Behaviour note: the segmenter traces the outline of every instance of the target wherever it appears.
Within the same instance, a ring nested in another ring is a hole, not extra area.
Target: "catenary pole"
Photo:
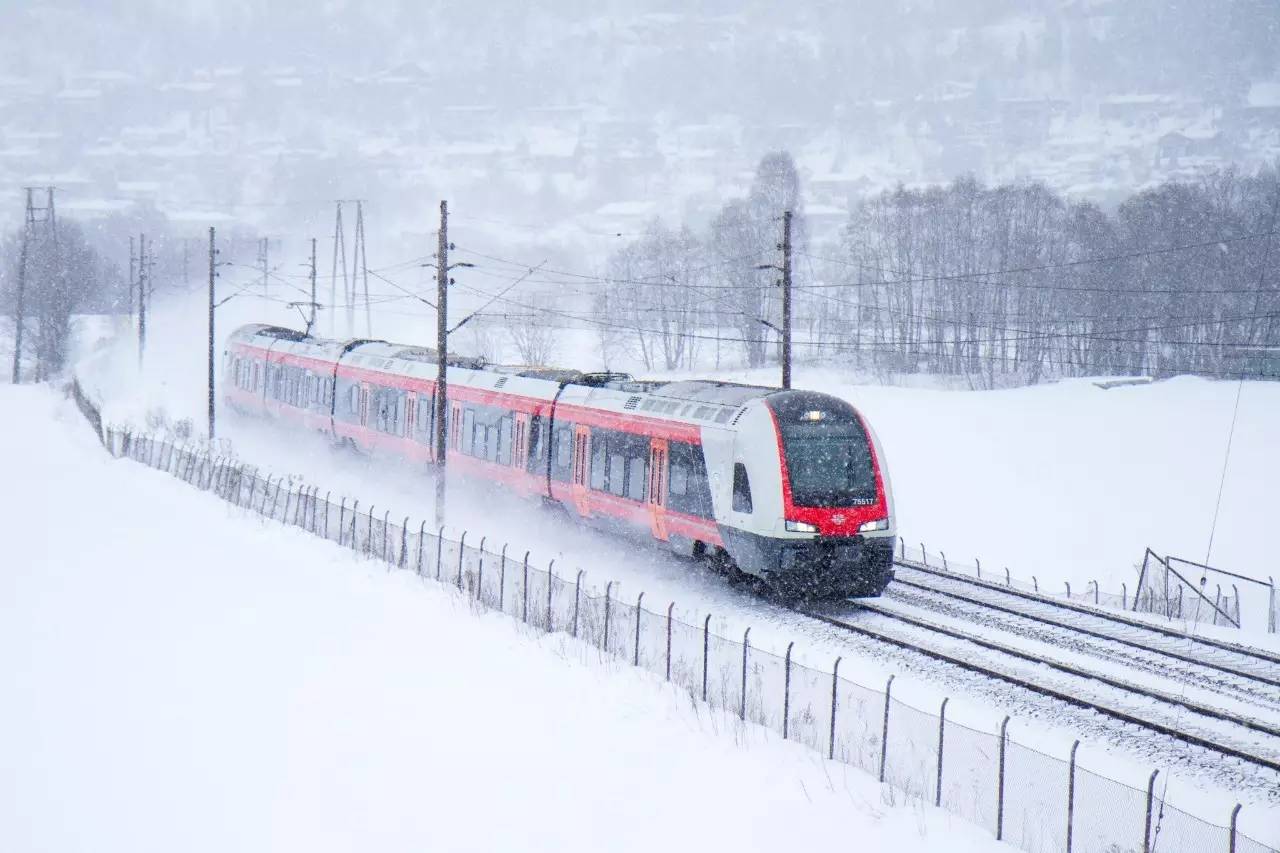
[[[312,237],[311,242],[310,287],[310,294],[309,317],[307,329],[307,334],[312,335],[316,318],[317,259],[317,239]]]
[[[129,278],[128,282],[129,294],[129,313],[131,323],[134,315],[134,299],[136,276],[136,251],[135,238],[131,235],[129,241]]]
[[[435,444],[436,450],[436,485],[435,518],[437,528],[444,524],[446,492],[446,424],[448,412],[447,393],[447,341],[448,335],[447,302],[448,272],[447,201],[442,200],[440,204],[440,225],[438,237],[437,261],[437,360]]]
[[[788,210],[784,212],[782,283],[782,388],[791,389],[792,344],[792,212]]]
[[[209,227],[209,271],[208,294],[207,408],[209,437],[211,441],[215,438],[215,291],[216,266],[215,228]]]
[[[146,235],[142,233],[139,237],[138,290],[138,303],[139,307],[138,322],[138,360],[139,368],[142,369],[145,351],[147,310],[147,268]]]
[[[20,380],[21,358],[25,320],[25,290],[29,242],[33,235],[34,212],[32,188],[26,188],[26,208],[20,254],[15,312],[15,341],[12,371],[12,383],[16,385]]]

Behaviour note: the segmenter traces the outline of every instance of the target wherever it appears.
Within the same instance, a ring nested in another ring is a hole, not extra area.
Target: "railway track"
[[[1046,658],[1039,653],[907,614],[874,602],[856,601],[852,612],[847,609],[810,611],[806,614],[829,625],[971,671],[1183,742],[1280,773],[1280,726],[1273,715],[1262,720],[1076,664]]]
[[[1078,634],[1145,651],[1235,677],[1257,685],[1280,689],[1280,654],[1267,650],[1190,633],[1109,610],[1039,594],[905,560],[897,560],[895,584],[908,589],[925,591],[936,596],[1072,631]]]

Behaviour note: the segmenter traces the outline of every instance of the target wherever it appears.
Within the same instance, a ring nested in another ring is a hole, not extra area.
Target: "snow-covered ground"
[[[708,711],[660,682],[563,638],[535,635],[408,574],[391,574],[299,531],[261,523],[158,472],[104,455],[74,408],[42,387],[0,388],[8,435],[0,447],[0,470],[25,489],[0,515],[0,534],[9,545],[0,608],[0,748],[0,850],[494,850],[813,849],[836,846],[931,851],[1006,849],[985,832],[931,808],[896,804],[874,781],[725,715]]]
[[[977,685],[959,673],[938,670],[805,621],[744,591],[729,589],[723,579],[687,561],[674,560],[577,527],[482,490],[454,488],[448,517],[455,528],[470,527],[473,543],[481,534],[519,548],[532,547],[542,563],[554,556],[560,573],[571,578],[575,568],[585,568],[600,588],[605,580],[620,580],[619,597],[631,601],[643,589],[649,602],[675,600],[687,622],[700,622],[702,612],[714,613],[713,627],[724,636],[737,636],[750,625],[753,639],[778,654],[794,638],[798,660],[827,670],[837,653],[846,655],[842,672],[867,686],[881,685],[889,673],[898,673],[895,695],[918,708],[935,709],[943,696],[951,697],[947,716],[983,731],[994,731],[1005,712],[1016,716],[1011,731],[1018,740],[1053,756],[1066,757],[1073,737],[1087,737],[1080,754],[1082,765],[1142,789],[1151,767],[1178,766],[1171,778],[1170,800],[1218,823],[1238,796],[1250,803],[1244,818],[1256,836],[1274,815],[1263,793],[1255,797],[1238,789],[1239,780],[1220,780],[1229,790],[1222,790],[1185,763],[1185,757],[1139,733],[1118,730],[1105,720],[1017,697],[997,684]],[[222,413],[219,434],[230,437],[235,453],[276,473],[297,474],[338,494],[360,497],[362,507],[374,503],[398,516],[431,517],[430,482],[423,472],[334,452],[323,439],[281,434],[255,421]],[[191,342],[198,329],[188,328],[185,342],[174,330],[154,339],[146,383],[135,384],[136,355],[126,342],[82,371],[100,384],[113,419],[128,418],[141,425],[149,408],[160,407],[201,424],[203,365]],[[886,395],[918,393],[944,401],[963,398],[967,392],[866,388]],[[891,449],[900,507],[904,498],[897,452]],[[172,317],[162,328],[185,329],[181,317]],[[995,399],[1035,391],[997,393]]]

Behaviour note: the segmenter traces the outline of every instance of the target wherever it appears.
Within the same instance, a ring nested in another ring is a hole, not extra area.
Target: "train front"
[[[737,509],[745,508],[742,489],[750,491],[752,478],[758,482],[755,499],[745,496],[752,512],[738,516],[746,530],[730,531],[725,543],[742,570],[761,576],[783,594],[810,597],[878,596],[892,579],[895,536],[891,489],[884,457],[874,433],[854,407],[839,398],[814,392],[787,390],[764,395],[761,409],[739,437],[733,499]]]

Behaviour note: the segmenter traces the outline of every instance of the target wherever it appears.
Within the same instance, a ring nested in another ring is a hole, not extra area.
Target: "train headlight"
[[[889,530],[889,518],[884,518],[863,523],[859,528],[859,533]]]
[[[816,525],[798,521],[785,520],[785,529],[790,532],[809,533],[818,533],[818,529]]]

